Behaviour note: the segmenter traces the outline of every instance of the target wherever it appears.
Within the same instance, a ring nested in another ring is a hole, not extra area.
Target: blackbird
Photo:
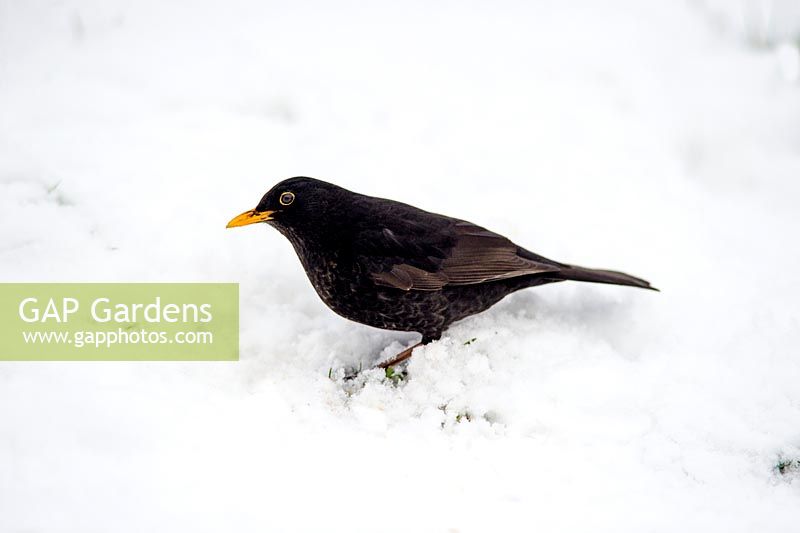
[[[358,194],[330,183],[307,177],[293,177],[277,184],[264,195],[256,207],[235,217],[227,224],[228,228],[264,222],[274,227],[291,242],[313,287],[326,305],[345,318],[379,328],[422,333],[422,341],[378,366],[387,367],[408,358],[415,347],[439,339],[444,331],[454,322],[487,309],[512,292],[529,287],[568,280],[622,285],[656,290],[645,280],[615,271],[591,269],[553,261],[516,245],[507,238],[467,221],[429,212],[397,201]]]

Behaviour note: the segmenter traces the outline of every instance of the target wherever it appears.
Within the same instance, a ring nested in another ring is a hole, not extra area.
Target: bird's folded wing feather
[[[521,249],[508,239],[478,226],[464,221],[455,221],[444,228],[436,228],[433,233],[415,230],[412,224],[410,231],[394,229],[384,228],[373,242],[384,259],[371,268],[371,278],[379,285],[405,290],[435,291],[447,286],[469,285],[533,274],[560,271],[559,264],[520,256]]]

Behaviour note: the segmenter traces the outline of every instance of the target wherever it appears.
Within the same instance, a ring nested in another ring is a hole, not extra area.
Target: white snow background
[[[237,363],[7,363],[0,365],[0,532],[275,531],[800,531],[800,475],[776,465],[800,458],[800,210],[800,88],[798,84],[800,9],[791,1],[638,2],[219,2],[2,0],[0,6],[0,277],[4,281],[232,281],[241,283],[241,360]],[[458,323],[439,341],[417,351],[398,386],[371,370],[353,384],[340,379],[346,367],[367,366],[417,340],[417,335],[379,331],[338,318],[318,300],[287,241],[268,226],[224,230],[229,218],[253,206],[275,182],[294,175],[316,176],[360,192],[392,198],[481,224],[538,253],[566,262],[616,269],[647,278],[663,293],[570,282],[516,293],[485,313]]]

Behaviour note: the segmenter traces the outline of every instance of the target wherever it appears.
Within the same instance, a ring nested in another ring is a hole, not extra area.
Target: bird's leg
[[[426,345],[431,342],[440,339],[442,333],[440,330],[432,333],[424,334],[420,342],[402,351],[395,356],[388,360],[380,363],[375,367],[385,369],[398,364],[406,360],[411,357],[413,350],[420,346]]]
[[[402,362],[411,357],[414,349],[418,347],[423,345],[423,341],[416,344],[402,351],[390,359],[380,363],[375,368],[381,368],[385,369],[392,366],[396,365],[401,362]]]

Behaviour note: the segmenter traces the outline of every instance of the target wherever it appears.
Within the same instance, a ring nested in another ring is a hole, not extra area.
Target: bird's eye
[[[279,200],[280,204],[286,206],[292,204],[295,199],[295,197],[294,193],[290,192],[285,192],[280,195]]]

